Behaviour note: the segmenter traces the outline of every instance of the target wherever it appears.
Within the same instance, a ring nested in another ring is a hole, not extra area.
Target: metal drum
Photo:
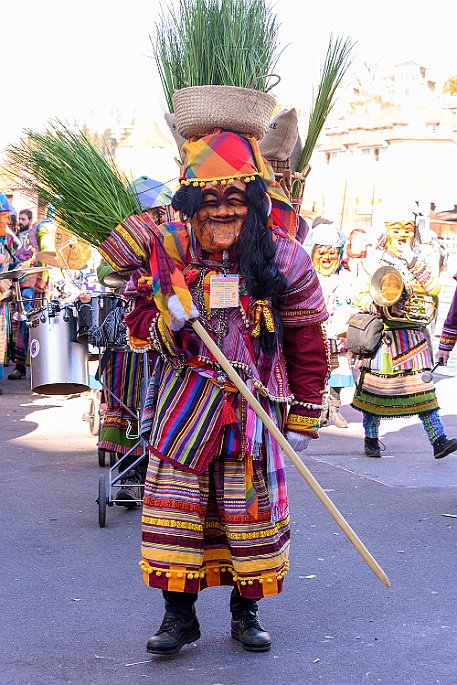
[[[98,327],[102,325],[105,320],[107,315],[117,306],[120,300],[119,296],[113,293],[85,293],[81,295],[75,303],[77,315],[77,341],[84,343],[88,343],[88,337],[89,329],[94,326]]]
[[[85,392],[90,389],[89,379],[88,350],[87,346],[76,341],[76,317],[71,306],[62,307],[56,302],[51,302],[47,306],[29,313],[28,322],[30,334],[31,384],[33,392],[46,395],[64,395]]]

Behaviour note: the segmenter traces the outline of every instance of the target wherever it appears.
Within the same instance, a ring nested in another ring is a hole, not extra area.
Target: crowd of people
[[[340,428],[347,427],[347,422],[340,410],[340,393],[344,387],[354,387],[353,407],[361,412],[365,436],[365,455],[380,458],[383,447],[379,440],[379,429],[381,418],[419,415],[436,458],[441,458],[457,449],[457,441],[446,437],[431,376],[423,373],[433,366],[433,338],[438,309],[440,279],[445,261],[445,255],[435,235],[429,230],[425,230],[417,208],[399,205],[383,209],[383,219],[374,240],[361,228],[353,229],[348,239],[328,221],[321,218],[316,220],[305,241],[323,289],[329,317],[326,325],[332,370],[327,385],[321,427],[331,423]],[[364,356],[353,354],[346,346],[346,332],[351,315],[357,312],[376,314],[382,321],[384,332],[376,349]],[[384,278],[386,273],[397,274],[401,295],[396,302],[379,304],[380,278]],[[436,355],[436,361],[447,363],[448,356],[450,325],[447,319]]]
[[[340,405],[343,388],[353,388],[352,406],[362,413],[365,455],[380,458],[383,446],[379,439],[380,418],[419,415],[436,460],[457,450],[457,439],[446,437],[430,372],[433,365],[432,339],[444,257],[436,242],[422,235],[417,216],[403,211],[387,214],[376,239],[359,227],[346,236],[330,221],[321,217],[303,229],[299,242],[286,231],[295,220],[294,208],[269,180],[268,169],[259,168],[254,141],[228,132],[208,135],[206,164],[214,162],[210,181],[194,182],[202,176],[201,150],[186,142],[180,189],[161,206],[143,207],[160,227],[162,248],[184,276],[193,303],[187,312],[175,294],[166,298],[166,316],[151,297],[151,260],[156,248],[147,224],[124,222],[100,248],[99,284],[114,270],[125,275],[125,283],[118,290],[129,304],[125,319],[132,348],[111,353],[104,377],[118,402],[105,398],[106,420],[100,434],[100,448],[115,451],[120,459],[127,453],[117,504],[134,507],[143,495],[143,538],[141,567],[146,585],[162,590],[166,612],[160,628],[147,642],[150,654],[172,654],[201,636],[195,606],[199,591],[215,585],[230,585],[231,634],[249,651],[268,651],[272,640],[258,619],[258,600],[280,592],[288,569],[289,515],[283,456],[277,444],[192,329],[190,320],[198,318],[296,451],[301,453],[318,434],[319,427],[331,424],[344,429],[348,424]],[[1,271],[36,264],[41,231],[49,231],[52,215],[35,225],[31,210],[21,210],[16,225],[8,198],[0,196]],[[3,278],[0,282],[1,371],[9,358],[15,365],[9,379],[24,378],[28,361],[28,330],[24,321],[13,320],[14,296],[11,282]],[[130,450],[125,410],[140,408],[141,352],[146,351],[154,369],[142,411],[141,433],[147,441],[149,456]],[[371,354],[355,354],[347,346],[348,323],[358,313],[373,314],[382,322],[382,337]],[[392,304],[380,303],[375,285],[381,267],[392,267],[401,277],[402,296]],[[455,295],[444,325],[435,359],[445,364],[457,340],[457,299]],[[45,271],[21,277],[20,290],[26,310],[45,296],[49,281]],[[230,288],[231,306],[223,307],[219,289]],[[234,164],[249,171],[232,180]],[[213,148],[218,148],[217,161],[211,158]]]

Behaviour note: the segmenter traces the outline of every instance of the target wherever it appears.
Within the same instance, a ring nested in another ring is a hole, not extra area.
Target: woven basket
[[[206,85],[208,86],[195,86],[181,89],[175,92],[172,97],[177,129],[182,136],[187,139],[193,136],[201,136],[210,132],[215,128],[220,128],[240,133],[252,133],[258,141],[265,133],[269,125],[276,102],[275,98],[271,94],[234,86]]]

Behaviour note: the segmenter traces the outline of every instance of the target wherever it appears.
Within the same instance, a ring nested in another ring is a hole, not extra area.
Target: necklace
[[[206,269],[200,269],[195,291],[195,299],[198,311],[201,317],[201,323],[206,330],[214,335],[217,345],[219,346],[228,333],[228,308],[222,308],[212,309],[210,313],[206,307],[204,299],[204,281]]]

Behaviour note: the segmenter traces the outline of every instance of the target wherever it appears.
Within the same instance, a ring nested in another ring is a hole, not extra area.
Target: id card
[[[210,277],[210,309],[223,308],[239,307],[239,275],[230,274],[226,276],[216,275]]]

